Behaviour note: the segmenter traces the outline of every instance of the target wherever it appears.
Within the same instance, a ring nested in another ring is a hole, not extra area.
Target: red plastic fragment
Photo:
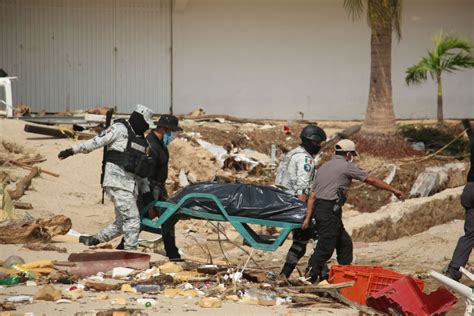
[[[402,278],[406,276],[396,272],[385,268],[382,266],[347,265],[346,265],[333,265],[330,270],[329,283],[340,283],[353,281],[356,283],[351,287],[345,288],[340,291],[343,296],[352,301],[361,304],[365,304],[368,296],[375,293]],[[424,282],[417,279],[415,282],[422,291],[424,287]]]
[[[412,278],[408,277],[404,277],[381,290],[373,294],[367,298],[367,305],[372,308],[385,313],[390,313],[389,309],[394,310],[405,315],[415,315],[419,316],[432,315],[438,315],[452,310],[457,301],[456,297],[448,290],[441,287],[427,295],[422,292]]]

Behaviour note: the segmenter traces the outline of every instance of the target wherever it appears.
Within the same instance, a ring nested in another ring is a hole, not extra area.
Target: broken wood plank
[[[33,168],[38,168],[40,167],[33,167],[18,161],[12,160],[7,161],[10,163],[18,166],[25,169],[30,170]],[[46,170],[44,170],[40,168],[41,169],[39,169],[41,172],[52,176],[59,177],[59,174]]]
[[[19,181],[16,185],[16,189],[14,191],[12,190],[8,190],[8,192],[12,200],[17,200],[21,197],[31,184],[33,178],[39,175],[39,169],[36,167],[32,167],[30,173]]]
[[[14,201],[13,204],[15,208],[22,209],[30,210],[34,208],[33,207],[31,203],[21,202],[18,201]]]
[[[45,135],[54,137],[59,138],[72,138],[81,140],[93,138],[96,134],[80,132],[76,132],[72,130],[55,127],[39,126],[40,125],[25,124],[24,131],[30,133]]]

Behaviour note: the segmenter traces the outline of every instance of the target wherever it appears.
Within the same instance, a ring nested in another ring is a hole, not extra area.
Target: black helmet
[[[300,137],[302,140],[306,140],[305,139],[314,141],[321,142],[325,141],[327,138],[326,134],[323,129],[315,125],[306,125],[301,132]]]

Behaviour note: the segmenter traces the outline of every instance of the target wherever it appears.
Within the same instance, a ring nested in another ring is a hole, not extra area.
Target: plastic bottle
[[[146,307],[151,307],[156,305],[157,303],[158,302],[154,299],[149,298],[147,299],[139,298],[141,299],[137,299],[137,303],[138,305],[142,305]]]
[[[12,276],[11,276],[0,279],[0,285],[15,285],[19,283],[20,281],[20,277],[16,275]]]
[[[136,291],[142,293],[158,292],[162,289],[161,288],[159,285],[153,284],[139,284],[135,286]]]

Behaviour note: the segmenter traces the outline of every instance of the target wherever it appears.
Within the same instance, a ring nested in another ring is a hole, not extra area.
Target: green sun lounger
[[[200,193],[191,193],[186,195],[176,204],[168,202],[156,201],[154,206],[157,208],[165,209],[161,216],[155,219],[149,219],[144,217],[148,207],[143,208],[141,212],[141,224],[152,229],[161,229],[163,224],[167,222],[175,214],[189,218],[216,221],[229,222],[240,234],[249,245],[253,248],[268,251],[275,251],[286,239],[290,232],[301,227],[301,224],[284,222],[246,217],[229,215],[219,199],[214,194]],[[189,200],[209,200],[214,202],[216,207],[216,213],[212,213],[190,209],[182,206]],[[260,225],[264,226],[281,228],[282,229],[277,238],[269,239],[264,236],[258,235],[248,224]]]

